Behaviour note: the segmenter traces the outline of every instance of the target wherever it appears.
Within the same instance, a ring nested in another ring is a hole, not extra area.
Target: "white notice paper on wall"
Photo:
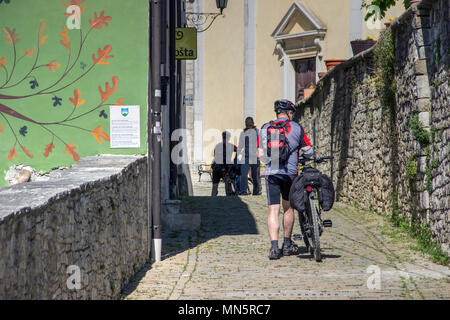
[[[140,106],[110,106],[110,148],[140,148]]]

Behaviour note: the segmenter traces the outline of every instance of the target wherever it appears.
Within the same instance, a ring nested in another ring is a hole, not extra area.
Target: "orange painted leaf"
[[[33,54],[34,54],[34,50],[33,48],[29,50],[26,48],[24,49],[25,55],[26,56],[30,58],[32,58]]]
[[[3,56],[0,60],[0,68],[5,68],[6,62],[6,58],[4,57]]]
[[[8,160],[11,161],[12,161],[14,157],[17,158],[17,154],[15,150],[15,148],[14,146],[11,150],[10,148],[10,152],[8,156]]]
[[[120,99],[116,101],[114,105],[117,106],[123,106],[124,105],[123,100],[123,98],[120,98]]]
[[[118,80],[117,76],[113,76],[112,80],[113,84],[113,86],[111,89],[108,82],[106,84],[106,88],[104,92],[102,90],[101,84],[99,87],[99,91],[101,95],[102,101],[101,99],[101,103],[105,102],[116,90],[117,89],[119,80]]]
[[[31,154],[30,151],[23,146],[21,146],[23,151],[24,151],[24,152],[28,157],[32,158],[35,156]]]
[[[48,157],[51,152],[52,152],[55,147],[53,142],[52,142],[48,144],[47,144],[45,148],[44,157]]]
[[[45,65],[51,70],[49,71],[53,72],[55,71],[54,68],[59,68],[60,66],[60,64],[55,60],[54,60],[48,64]]]
[[[48,35],[44,35],[44,31],[47,25],[45,21],[42,21],[39,28],[38,39],[38,47],[40,48],[43,44],[47,43],[47,41]]]
[[[91,27],[91,29],[101,29],[104,27],[101,25],[108,26],[108,21],[112,20],[112,17],[108,16],[105,17],[104,15],[104,11],[101,11],[100,15],[98,18],[96,11],[94,14],[94,20],[90,19],[89,20]]]
[[[67,48],[70,53],[70,43],[68,31],[66,27],[64,25],[63,27],[63,32],[60,33],[60,35],[63,39],[64,40],[60,40],[60,43]]]
[[[3,132],[3,127],[0,123],[0,132]]]
[[[6,38],[5,42],[8,44],[14,45],[18,43],[21,40],[17,38],[18,36],[18,35],[15,31],[17,30],[15,29],[11,30],[7,27],[4,27],[4,29],[5,35],[2,36]]]
[[[92,55],[94,65],[100,64],[104,65],[108,65],[109,63],[109,62],[105,60],[107,59],[115,57],[112,55],[108,56],[109,53],[111,52],[112,48],[110,45],[106,45],[102,51],[100,47],[98,50],[98,58],[95,57],[95,54]]]
[[[85,103],[85,100],[81,99],[81,93],[79,89],[75,89],[74,92],[74,98],[69,98],[69,100],[73,103],[75,108],[76,108]]]
[[[101,144],[104,142],[99,138],[102,137],[105,141],[109,142],[110,140],[110,139],[109,135],[104,132],[103,133],[102,126],[100,126],[90,131],[91,133],[99,144]]]
[[[74,143],[70,143],[65,145],[66,146],[65,153],[69,155],[69,158],[74,157],[72,158],[76,161],[78,161],[80,160],[80,156],[74,151],[79,147],[74,146]]]
[[[70,4],[68,4],[63,1],[62,0],[62,4],[66,7],[68,7],[72,5],[81,6],[79,5],[85,1],[86,0],[70,0]]]
[[[65,6],[67,8],[71,6],[72,5],[76,5],[80,7],[80,12],[83,13],[83,12],[86,8],[86,6],[82,5],[80,6],[81,3],[85,1],[86,0],[70,0],[70,4],[68,4],[63,1],[62,2],[63,6]],[[68,13],[65,13],[66,16],[70,16],[72,14]]]

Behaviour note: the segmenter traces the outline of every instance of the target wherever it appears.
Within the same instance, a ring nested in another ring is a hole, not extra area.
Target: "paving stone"
[[[210,197],[211,182],[194,183],[194,196],[184,199],[192,211],[201,214],[201,227],[197,232],[163,230],[163,261],[146,266],[135,283],[130,283],[121,296],[125,299],[185,299],[189,300],[206,299],[234,299],[238,300],[255,299],[271,300],[276,299],[423,299],[450,299],[450,272],[448,267],[435,264],[422,255],[410,249],[411,242],[394,240],[386,234],[395,231],[381,216],[364,212],[342,203],[336,203],[331,211],[323,213],[322,219],[333,219],[333,228],[327,228],[320,239],[323,250],[323,262],[317,263],[305,249],[304,244],[296,240],[303,252],[298,256],[283,257],[279,260],[270,261],[267,256],[270,243],[267,228],[267,211],[265,194],[258,196],[226,197],[221,189],[218,197]],[[367,273],[370,266],[379,267],[381,277],[380,288],[369,289],[367,283],[372,273]],[[296,219],[293,233],[301,233]]]

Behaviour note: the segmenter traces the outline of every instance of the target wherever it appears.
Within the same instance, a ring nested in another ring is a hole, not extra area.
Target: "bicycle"
[[[312,181],[305,185],[306,192],[305,207],[305,211],[299,212],[298,210],[299,222],[302,235],[295,234],[292,238],[299,240],[303,240],[307,249],[314,257],[316,262],[320,262],[322,260],[322,256],[320,246],[320,236],[322,235],[324,227],[332,227],[332,220],[322,220],[321,215],[321,206],[319,202],[319,185]],[[313,169],[315,167],[306,162],[313,162],[316,164],[322,163],[326,160],[334,159],[332,156],[327,156],[323,157],[307,159],[309,158],[301,157],[299,159],[301,174],[309,169]]]

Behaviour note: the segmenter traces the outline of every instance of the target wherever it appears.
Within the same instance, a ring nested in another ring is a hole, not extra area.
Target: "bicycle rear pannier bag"
[[[306,208],[305,205],[307,194],[305,187],[304,180],[306,179],[302,176],[304,175],[298,175],[294,180],[290,189],[289,198],[290,203],[293,208],[300,212],[304,212]]]
[[[321,185],[319,193],[319,202],[321,206],[324,211],[328,211],[331,210],[335,200],[335,192],[334,187],[332,181],[327,175],[321,173],[320,177]]]
[[[297,176],[293,182],[290,190],[289,199],[292,207],[298,211],[301,212],[305,211],[305,206],[307,195],[306,186],[310,186],[319,189],[321,184],[321,180],[320,178],[321,174],[319,170],[312,168],[307,168],[298,176]]]
[[[320,187],[322,182],[321,178],[321,174],[322,175],[320,171],[314,168],[307,168],[302,172],[301,176],[305,177],[304,178],[304,187],[309,186],[318,188]]]

